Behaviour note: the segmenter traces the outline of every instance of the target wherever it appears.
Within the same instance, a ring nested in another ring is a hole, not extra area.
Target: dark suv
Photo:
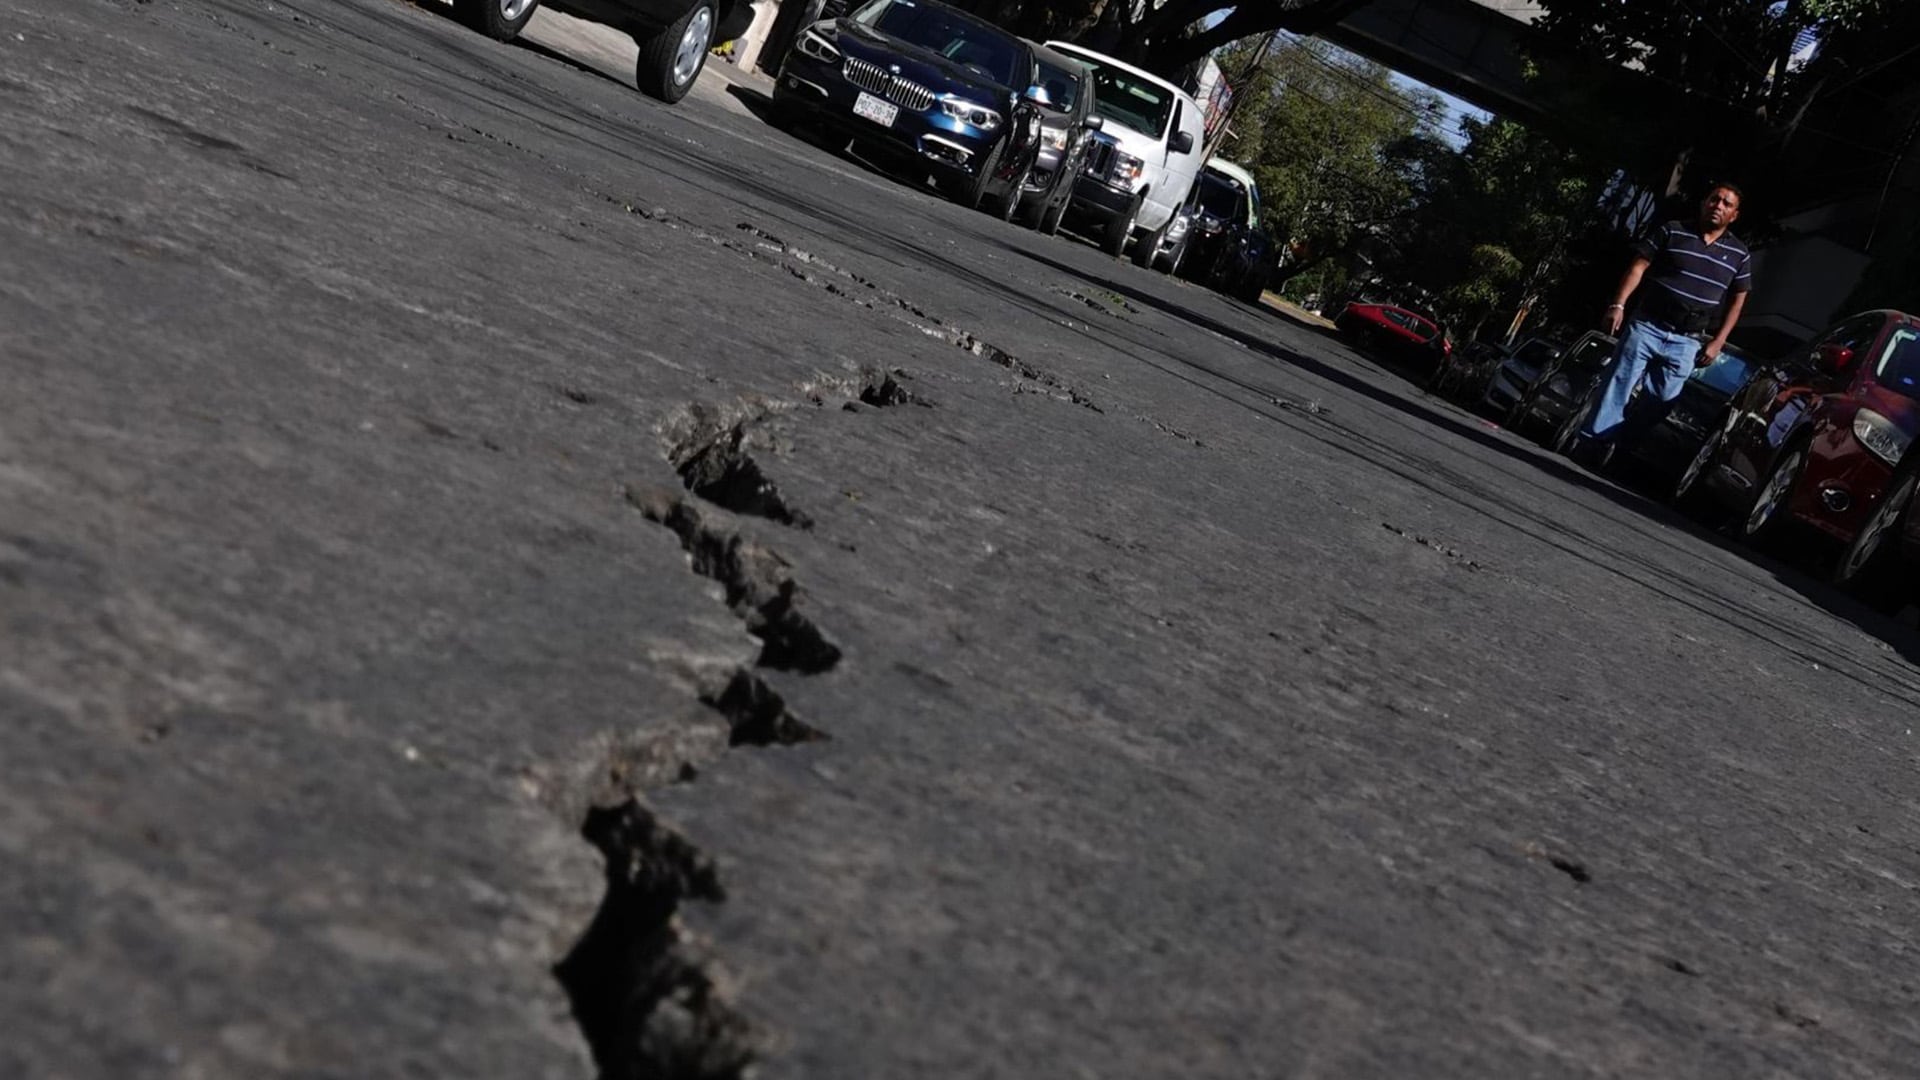
[[[640,48],[635,71],[638,90],[670,104],[685,96],[702,69],[712,45],[740,37],[755,16],[751,0],[544,0],[549,6],[564,13],[610,25],[631,34]],[[454,0],[464,19],[480,31],[500,41],[509,41],[520,33],[542,0]]]
[[[1037,153],[1041,126],[1038,106],[1026,97],[1037,69],[1032,49],[1018,39],[970,15],[931,0],[873,0],[848,17],[818,21],[802,31],[784,61],[773,95],[774,110],[784,120],[805,118],[834,127],[864,145],[898,153],[931,169],[950,199],[977,208],[988,198],[1015,199]]]
[[[1259,195],[1254,178],[1241,166],[1216,158],[1204,166],[1192,198],[1192,219],[1175,270],[1178,275],[1252,304],[1259,301],[1266,287],[1272,247],[1261,225]]]

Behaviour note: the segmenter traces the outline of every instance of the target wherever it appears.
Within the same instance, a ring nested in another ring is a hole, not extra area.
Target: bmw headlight
[[[1853,432],[1857,440],[1872,453],[1890,465],[1896,465],[1907,449],[1913,437],[1887,417],[1867,409],[1861,409],[1856,413],[1853,425]]]
[[[1131,189],[1141,176],[1145,163],[1143,159],[1116,150],[1113,155],[1112,179],[1115,184],[1124,188]]]
[[[1041,143],[1045,148],[1057,151],[1064,151],[1068,140],[1068,133],[1065,128],[1043,127],[1041,134]]]
[[[841,53],[832,40],[833,30],[828,26],[823,27],[810,27],[803,31],[795,45],[796,49],[805,55],[825,63],[836,64],[841,60]]]
[[[986,106],[956,96],[948,96],[940,99],[941,110],[948,116],[961,120],[985,131],[991,131],[998,128],[1002,119],[998,112]]]

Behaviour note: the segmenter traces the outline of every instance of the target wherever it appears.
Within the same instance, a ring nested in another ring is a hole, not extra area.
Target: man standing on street
[[[1622,434],[1629,400],[1644,378],[1646,392],[1664,403],[1676,399],[1693,368],[1714,362],[1739,318],[1751,285],[1749,250],[1728,230],[1739,214],[1742,192],[1730,183],[1715,183],[1708,188],[1695,223],[1672,221],[1649,230],[1634,246],[1634,258],[1603,315],[1602,326],[1620,338],[1600,386],[1598,399],[1579,436],[1609,449]],[[1646,289],[1641,289],[1632,318],[1626,318],[1626,304],[1645,277]]]

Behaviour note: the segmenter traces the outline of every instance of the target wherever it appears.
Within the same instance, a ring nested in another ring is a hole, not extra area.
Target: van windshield
[[[1092,58],[1076,56],[1093,68],[1094,112],[1106,119],[1157,140],[1165,135],[1174,102],[1173,92],[1125,71],[1109,67]]]

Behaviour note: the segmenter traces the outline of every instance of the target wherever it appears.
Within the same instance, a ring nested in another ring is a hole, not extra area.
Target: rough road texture
[[[1920,1056],[1914,639],[1814,585],[1440,403],[1308,329],[951,206],[758,123],[716,77],[669,110],[600,73],[595,53],[490,44],[437,12],[385,0],[8,0],[0,44],[0,926],[0,1077],[1140,1076],[1903,1076]]]

